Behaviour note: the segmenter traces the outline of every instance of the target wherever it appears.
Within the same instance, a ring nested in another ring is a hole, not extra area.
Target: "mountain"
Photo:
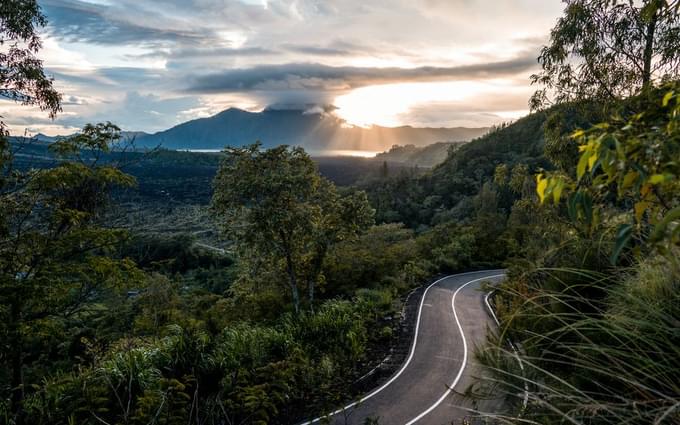
[[[31,136],[11,136],[10,141],[17,143],[46,144],[50,144],[55,142],[61,138],[67,137],[69,136],[48,136],[39,132],[38,134]],[[136,131],[121,131],[120,135],[123,141],[129,140],[133,140],[137,141],[149,136],[149,134],[144,132]]]
[[[331,150],[350,150],[383,151],[394,145],[412,144],[418,146],[424,146],[437,142],[466,141],[485,134],[489,128],[417,128],[406,126],[392,128],[377,126],[366,128],[349,125],[335,115],[321,112],[309,113],[299,109],[266,109],[261,112],[250,112],[234,108],[230,108],[212,117],[193,120],[151,135],[138,136],[136,140],[138,146],[143,147],[161,146],[170,149],[221,149],[226,146],[240,146],[260,140],[265,148],[285,144],[302,146],[313,154]]]

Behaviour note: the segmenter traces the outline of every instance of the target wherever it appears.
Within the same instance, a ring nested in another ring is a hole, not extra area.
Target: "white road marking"
[[[414,340],[408,358],[396,374],[380,387],[362,398],[326,415],[322,416],[300,424],[298,425],[309,425],[320,421],[324,419],[346,411],[351,408],[360,404],[371,398],[382,391],[395,381],[404,371],[408,366],[414,355],[417,343],[421,316],[425,298],[428,292],[432,287],[440,282],[452,277],[463,276],[476,273],[487,272],[484,270],[457,274],[446,276],[435,281],[426,288],[421,298],[414,335]],[[459,290],[463,287],[471,283],[481,280],[502,276],[504,274],[485,277],[468,282],[458,289],[454,294],[453,299]],[[467,350],[465,345],[465,352],[464,363],[467,355]],[[466,341],[463,336],[464,343]],[[460,329],[460,322],[458,324]],[[461,328],[461,335],[463,334]],[[455,316],[455,307],[454,314]]]
[[[486,293],[485,300],[486,305],[498,327],[500,327],[500,322],[497,317],[494,311],[489,302],[489,298],[494,291]],[[523,364],[519,355],[519,351],[510,339],[508,337],[508,342],[514,352],[516,358],[519,364],[521,371],[524,372],[524,368]],[[529,390],[527,382],[524,382],[523,410],[526,410],[528,402],[529,394]]]
[[[469,281],[460,286],[454,293],[451,300],[451,304],[455,320],[463,341],[463,360],[460,368],[454,380],[441,397],[432,405],[413,419],[406,423],[406,425],[411,425],[421,419],[435,409],[440,404],[441,404],[452,391],[452,390],[457,384],[462,376],[466,366],[468,354],[468,347],[464,332],[456,311],[455,302],[456,297],[461,290],[471,284],[479,281],[492,279],[506,275],[504,274],[497,274],[499,275],[487,276]]]

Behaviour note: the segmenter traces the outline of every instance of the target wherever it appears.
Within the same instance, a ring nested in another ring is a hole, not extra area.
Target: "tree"
[[[120,138],[120,130],[109,123],[95,126],[86,126],[82,134],[55,143],[49,148],[65,160],[54,168],[12,173],[0,193],[0,325],[3,343],[0,347],[0,361],[6,365],[11,389],[11,414],[16,423],[22,423],[25,384],[23,373],[30,360],[26,357],[28,337],[33,341],[39,339],[39,329],[49,321],[62,321],[77,318],[84,313],[83,308],[98,298],[110,287],[116,287],[124,281],[132,285],[141,277],[134,264],[126,260],[116,260],[107,255],[126,234],[122,231],[103,227],[100,223],[111,189],[117,186],[130,186],[135,180],[112,165],[100,165],[92,159],[73,158],[74,154],[89,150],[95,159],[108,150],[108,145]]]
[[[322,213],[317,222],[312,223],[312,246],[311,253],[308,257],[308,264],[303,268],[306,272],[306,282],[308,290],[308,300],[313,311],[315,289],[322,274],[323,264],[330,247],[339,242],[351,239],[374,223],[375,210],[370,206],[365,192],[355,192],[343,197],[338,195],[333,184],[322,178],[322,188],[319,192],[318,202],[321,206]]]
[[[335,186],[320,176],[314,163],[302,148],[283,146],[261,151],[259,143],[243,148],[226,148],[226,155],[214,180],[215,191],[212,202],[215,213],[222,219],[225,231],[236,242],[244,257],[256,257],[275,267],[282,266],[287,277],[287,286],[291,293],[295,312],[299,311],[301,285],[307,284],[309,291],[309,302],[313,302],[314,288],[319,278],[323,262],[329,247],[338,241],[352,236],[372,223],[374,211],[369,207],[364,193],[342,198],[337,192]]]
[[[564,0],[566,5],[565,12],[551,32],[550,45],[543,48],[538,59],[543,71],[531,76],[532,82],[544,86],[533,95],[530,101],[531,109],[540,109],[551,102],[551,94],[555,103],[586,99],[608,102],[634,95],[656,82],[677,78],[680,74],[680,51],[677,47],[680,42],[680,1],[656,0],[631,1],[615,0]]]
[[[41,49],[41,41],[36,29],[45,25],[46,21],[36,0],[4,0],[0,5],[0,44],[3,48],[0,52],[0,97],[10,99],[24,104],[37,106],[46,111],[53,118],[60,109],[61,95],[53,88],[52,81],[44,73],[41,61],[34,55]],[[7,161],[8,149],[6,137],[7,131],[4,122],[0,119],[0,167]]]

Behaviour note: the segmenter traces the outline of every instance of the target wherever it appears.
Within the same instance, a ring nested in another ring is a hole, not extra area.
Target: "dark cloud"
[[[174,49],[170,51],[163,51],[159,50],[142,54],[134,55],[126,55],[126,58],[133,59],[163,59],[176,60],[199,59],[213,59],[237,57],[255,57],[276,56],[282,53],[279,51],[258,47],[245,47],[243,48],[184,48]]]
[[[323,56],[347,56],[357,52],[345,49],[332,47],[314,46],[306,45],[286,44],[281,47],[286,50],[293,53],[297,53],[306,55]]]
[[[205,34],[189,31],[173,29],[169,26],[162,28],[139,25],[125,19],[126,15],[115,9],[108,6],[89,3],[76,0],[44,0],[40,3],[49,19],[48,31],[58,38],[74,42],[82,42],[112,45],[130,43],[140,43],[151,44],[165,41],[198,43],[205,40]]]
[[[380,56],[384,55],[385,53],[398,54],[401,56],[408,56],[408,54],[400,49],[392,45],[388,46],[383,45],[379,47],[371,44],[361,44],[340,40],[335,40],[325,44],[284,43],[279,46],[282,50],[293,53],[309,56],[361,56],[365,55]]]
[[[56,70],[47,68],[48,73],[55,78],[57,83],[67,83],[81,87],[91,88],[94,93],[105,88],[128,91],[137,88],[144,88],[149,89],[163,85],[170,84],[176,84],[174,81],[175,76],[169,75],[166,70],[132,67],[102,67],[97,69],[85,72],[77,69],[70,69],[60,68]],[[86,91],[81,94],[93,94]]]
[[[313,63],[301,64],[264,65],[247,68],[226,70],[219,73],[194,77],[185,91],[199,93],[216,93],[231,92],[300,90],[329,91],[346,90],[374,84],[381,84],[401,82],[417,82],[474,79],[486,79],[518,74],[532,69],[536,63],[534,55],[527,55],[510,60],[481,64],[447,67],[437,67],[429,66],[414,68],[387,68],[353,67],[346,66],[336,67]]]

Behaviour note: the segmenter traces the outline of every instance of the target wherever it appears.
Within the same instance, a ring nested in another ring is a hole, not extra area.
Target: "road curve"
[[[326,423],[354,425],[363,424],[367,418],[376,418],[381,425],[423,424],[441,425],[461,422],[463,418],[471,415],[470,410],[493,411],[497,409],[496,401],[491,400],[475,406],[455,392],[464,392],[479,372],[473,357],[474,346],[483,344],[488,328],[495,328],[495,323],[486,311],[485,294],[479,290],[484,281],[498,282],[504,278],[503,270],[491,270],[451,275],[434,282],[425,291],[420,303],[414,338],[409,355],[400,369],[383,385],[363,396],[360,400],[330,414],[330,417],[318,418],[302,424]]]

